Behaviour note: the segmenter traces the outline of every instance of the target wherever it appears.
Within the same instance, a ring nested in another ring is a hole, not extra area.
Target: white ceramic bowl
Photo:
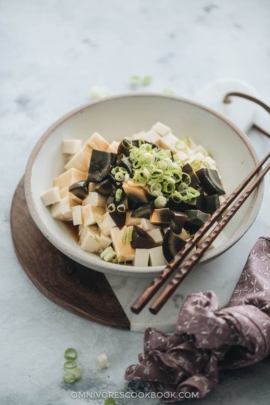
[[[258,161],[256,154],[250,142],[244,133],[226,119],[209,109],[190,101],[170,96],[160,95],[143,94],[135,95],[116,96],[89,104],[69,113],[50,127],[37,143],[29,158],[25,175],[25,188],[27,203],[31,214],[37,226],[49,241],[67,256],[87,267],[106,273],[110,273],[127,276],[155,275],[162,270],[162,266],[154,267],[138,267],[119,265],[104,262],[96,256],[82,250],[62,222],[53,219],[48,208],[43,205],[40,195],[52,186],[52,180],[64,171],[65,158],[61,152],[61,144],[63,139],[79,138],[86,141],[93,132],[97,131],[109,141],[131,135],[141,130],[148,130],[155,122],[160,121],[171,127],[174,134],[179,137],[186,135],[190,136],[197,144],[201,144],[213,154],[222,177],[227,194],[231,193],[251,170]],[[241,238],[255,220],[261,204],[264,186],[260,185],[224,230],[228,240],[220,246],[205,253],[201,261],[206,261],[218,256],[227,250]]]

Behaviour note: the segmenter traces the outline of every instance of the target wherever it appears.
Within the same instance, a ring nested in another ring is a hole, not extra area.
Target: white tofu
[[[84,148],[83,149],[87,151],[88,150],[94,149],[103,150],[107,150],[108,146],[109,148],[109,143],[98,133],[96,132],[91,135],[91,136],[84,146]]]
[[[89,182],[88,187],[88,191],[90,192],[95,191],[95,187],[97,183],[91,182]]]
[[[141,218],[139,218],[131,217],[132,211],[126,211],[126,226],[140,225],[141,223]]]
[[[88,172],[88,170],[90,162],[90,157],[86,155],[82,152],[80,151],[71,158],[65,166],[64,165],[65,170],[70,170],[68,169],[74,168],[83,172]]]
[[[105,207],[106,205],[107,199],[106,197],[101,195],[96,192],[92,191],[93,192],[89,192],[88,196],[82,201],[82,205],[84,206],[90,204],[95,205],[101,207]]]
[[[197,161],[202,162],[205,158],[205,157],[202,153],[198,152],[198,153],[191,155],[188,160],[187,163],[192,163],[190,162]]]
[[[179,234],[177,235],[180,237],[184,240],[186,240],[190,239],[190,234],[183,228],[182,227],[182,232]]]
[[[164,137],[160,138],[159,145],[160,146],[164,149],[169,150],[173,150],[171,151],[177,152],[176,145],[179,140],[176,136],[171,133],[168,133],[170,134],[163,136]]]
[[[92,253],[98,252],[102,249],[101,240],[99,234],[89,227],[85,227],[80,233],[80,239],[79,243],[81,248],[86,251]]]
[[[133,261],[133,265],[136,267],[146,267],[148,266],[149,258],[149,249],[136,249],[135,252],[135,257]]]
[[[66,140],[63,140],[62,143],[62,153],[67,154],[71,154],[69,155],[75,154],[79,152],[82,146],[82,141],[78,139],[70,139]]]
[[[185,143],[193,152],[194,153],[198,147],[196,144],[190,137],[186,136],[183,138],[183,142],[185,142]]]
[[[89,205],[82,206],[82,209],[83,223],[85,226],[88,225],[92,225],[96,223],[96,216],[99,215],[103,215],[105,211],[103,207],[98,207],[94,205],[88,204]]]
[[[66,187],[69,187],[74,184],[80,181],[88,179],[87,178],[88,174],[85,172],[80,171],[75,168],[71,168],[53,180],[53,185],[54,187],[58,186],[60,190]]]
[[[159,246],[151,249],[149,249],[150,261],[150,265],[153,266],[161,266],[166,265],[166,261],[164,256],[162,246]]]
[[[152,230],[153,229],[157,229],[158,227],[150,222],[150,220],[143,218],[142,217],[140,227],[146,231]]]
[[[176,161],[180,159],[181,161],[186,162],[189,158],[189,154],[188,156],[185,152],[179,151],[173,155],[174,159],[174,161]]]
[[[152,126],[152,130],[156,131],[161,137],[163,137],[170,133],[171,133],[171,128],[170,128],[164,124],[160,122],[157,122],[156,124]]]
[[[72,213],[71,209],[69,196],[67,196],[51,206],[51,214],[53,218],[60,220],[68,221],[72,221]]]
[[[154,241],[157,243],[162,243],[162,242],[164,238],[162,233],[160,229],[161,228],[156,228],[158,229],[153,229],[146,232],[154,239]]]
[[[117,227],[115,227],[111,228],[110,232],[113,246],[116,253],[120,262],[125,261],[131,261],[134,259],[135,255],[135,251],[132,247],[130,242],[127,239],[125,243],[123,243],[122,239],[126,230],[128,230],[128,227],[124,226],[121,230]]]
[[[104,235],[109,236],[110,234],[110,229],[114,227],[116,227],[116,225],[108,211],[102,216],[102,220],[98,223],[98,225],[101,231]]]
[[[216,162],[209,156],[205,157],[202,161],[202,163],[206,162],[210,167],[213,166],[216,168]]]
[[[206,150],[202,145],[199,145],[195,147],[194,152],[196,153],[200,152],[206,157],[208,156],[208,152]],[[192,142],[194,143],[193,140]]]
[[[109,246],[111,245],[112,241],[110,237],[105,235],[101,232],[100,235],[100,239],[102,248],[105,249]]]
[[[112,141],[109,145],[109,147],[105,150],[108,152],[112,152],[117,153],[118,147],[120,143],[120,142],[113,140],[115,141]]]
[[[41,195],[42,200],[45,206],[46,206],[57,203],[58,202],[61,200],[61,195],[59,187],[53,187]]]
[[[81,205],[76,205],[78,206],[71,207],[72,215],[73,225],[82,225],[83,223],[82,213],[82,209]]]
[[[144,139],[144,137],[145,131],[141,131],[140,132],[133,134],[130,138],[132,139],[130,140],[135,140]]]
[[[71,206],[80,205],[82,204],[82,200],[75,196],[73,193],[69,192],[69,188],[68,187],[64,187],[64,188],[60,190],[61,198],[62,199],[68,196],[70,201]]]
[[[151,130],[147,132],[146,132],[142,138],[143,139],[148,142],[152,143],[156,143],[155,144],[159,142],[160,140],[160,136],[156,131],[152,130]]]
[[[107,356],[105,353],[103,353],[99,355],[96,358],[96,364],[98,369],[102,369],[107,368],[110,366]]]

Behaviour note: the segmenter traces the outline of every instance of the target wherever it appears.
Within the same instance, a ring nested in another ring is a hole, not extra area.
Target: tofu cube
[[[146,231],[152,230],[153,229],[157,229],[158,227],[150,222],[150,220],[143,218],[142,217],[140,227]]]
[[[89,204],[101,207],[105,207],[106,205],[107,199],[106,197],[99,194],[97,192],[91,191],[86,198],[82,201],[82,205],[84,206]]]
[[[81,248],[86,251],[90,253],[94,253],[100,251],[102,248],[100,237],[98,232],[96,232],[92,229],[89,227],[85,227],[80,233],[80,239],[79,243]]]
[[[98,133],[96,132],[91,135],[91,136],[84,146],[83,149],[84,152],[89,152],[90,154],[92,149],[105,150],[109,147],[109,143]]]
[[[63,140],[62,143],[62,153],[67,154],[71,154],[69,155],[75,154],[79,152],[82,146],[82,141],[78,139],[70,139],[66,140]]]
[[[88,187],[88,191],[90,191],[88,192],[95,191],[95,189],[96,183],[92,182],[89,182]]]
[[[152,130],[154,130],[156,132],[162,137],[166,136],[167,134],[171,133],[171,128],[170,128],[164,124],[160,122],[157,122],[156,124],[152,126]]]
[[[145,131],[141,131],[140,132],[133,134],[130,138],[132,139],[130,140],[135,140],[144,139],[144,137]]]
[[[126,211],[126,226],[140,225],[141,223],[141,218],[139,218],[131,217],[132,211]]]
[[[154,239],[154,241],[158,244],[162,244],[164,238],[160,229],[161,228],[155,228],[157,229],[153,229],[146,232]]]
[[[88,172],[88,170],[90,162],[90,157],[87,155],[80,151],[71,158],[65,166],[64,165],[65,170],[70,170],[68,169],[74,168],[83,172]]]
[[[147,132],[146,132],[143,137],[144,140],[151,143],[157,144],[160,140],[160,136],[156,131],[152,130],[151,130]]]
[[[53,218],[60,220],[68,221],[72,221],[72,213],[71,209],[69,196],[67,196],[51,206],[51,214]]]
[[[105,210],[104,209],[103,207],[98,207],[94,205],[88,204],[89,205],[82,206],[82,211],[83,223],[85,226],[90,225],[97,223],[97,216],[102,215],[103,215]]]
[[[204,158],[202,161],[203,165],[205,162],[207,165],[211,167],[212,166],[216,167],[216,163],[214,159],[213,159],[209,156],[205,157]]]
[[[117,153],[118,147],[119,146],[120,142],[114,140],[114,141],[110,143],[108,149],[107,147],[106,151],[109,152]]]
[[[99,355],[96,358],[96,364],[98,369],[102,369],[107,368],[110,366],[107,356],[105,353],[103,353]]]
[[[164,256],[162,246],[159,246],[151,249],[149,249],[150,261],[150,265],[153,266],[161,266],[166,265],[166,261]]]
[[[188,160],[187,163],[190,163],[194,161],[198,161],[200,162],[205,159],[205,157],[202,153],[198,152],[198,153],[191,155]]]
[[[61,195],[59,187],[53,187],[41,195],[42,200],[45,206],[46,206],[57,203],[58,202],[61,200]]]
[[[69,187],[74,184],[80,181],[88,179],[87,178],[88,174],[85,172],[79,171],[79,170],[75,168],[71,168],[53,180],[53,185],[54,187],[58,186],[60,190],[66,187]]]
[[[115,227],[111,228],[110,232],[113,246],[116,253],[120,262],[125,261],[132,261],[135,257],[135,251],[132,247],[130,242],[127,239],[125,243],[122,241],[124,234],[128,229],[128,227],[124,226],[121,230],[117,227]]]
[[[82,209],[81,205],[76,205],[78,206],[71,207],[72,215],[73,225],[82,225],[83,223],[82,213]]]
[[[98,225],[101,231],[105,236],[109,236],[110,234],[110,229],[114,227],[116,227],[116,225],[108,211],[102,216],[102,220],[98,223]]]
[[[133,265],[136,267],[146,267],[148,266],[149,258],[149,249],[136,249],[135,252],[135,257],[133,261]]]
[[[105,249],[109,246],[111,245],[112,241],[110,237],[105,235],[101,232],[100,235],[100,239],[102,248]]]
[[[180,151],[178,152],[173,155],[174,161],[180,160],[185,163],[189,158],[189,154],[188,156],[185,152]]]
[[[176,145],[179,140],[176,136],[171,133],[169,133],[169,134],[162,137],[159,142],[159,147],[160,145],[163,149],[170,150],[177,152]]]

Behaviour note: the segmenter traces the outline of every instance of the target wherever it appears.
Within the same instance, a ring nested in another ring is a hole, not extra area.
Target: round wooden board
[[[14,194],[11,210],[11,229],[14,247],[16,254],[21,265],[27,275],[36,287],[48,298],[57,304],[77,315],[99,323],[118,328],[130,330],[130,323],[108,282],[104,274],[94,271],[79,264],[67,257],[55,248],[43,235],[39,230],[32,219],[28,209],[25,197],[23,180],[22,178]]]

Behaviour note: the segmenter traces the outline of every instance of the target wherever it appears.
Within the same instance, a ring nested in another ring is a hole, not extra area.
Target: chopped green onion
[[[151,82],[151,76],[144,76],[142,80],[142,83],[140,83],[144,86],[148,86]]]
[[[129,227],[127,230],[127,238],[128,242],[132,242],[132,237],[133,227]]]
[[[66,373],[65,375],[64,373],[63,380],[64,382],[69,383],[74,383],[76,381],[76,377],[74,373]]]
[[[114,398],[110,397],[106,399],[105,400],[103,404],[104,405],[116,405],[116,400]]]
[[[136,86],[140,85],[141,81],[141,80],[140,76],[131,76],[131,81],[132,85],[136,85]]]
[[[176,142],[175,145],[175,149],[179,151],[183,150],[187,148],[187,145],[182,141],[180,140]]]
[[[163,196],[160,196],[156,198],[154,202],[155,207],[157,208],[161,208],[165,207],[166,203],[167,203],[167,199]]]
[[[69,370],[73,369],[77,367],[77,363],[74,361],[70,361],[70,360],[64,363],[64,369]]]
[[[127,240],[127,229],[125,229],[122,237],[122,243],[125,244]]]
[[[163,93],[170,95],[174,95],[176,93],[171,89],[165,89],[164,88]]]
[[[100,254],[100,258],[107,262],[111,262],[117,258],[116,252],[115,252],[111,246],[109,246]]]
[[[113,212],[117,209],[116,208],[115,204],[111,203],[112,204],[109,204],[107,208],[108,212]]]
[[[122,197],[122,189],[117,189],[115,194],[115,198],[118,203],[121,199]]]
[[[68,360],[75,360],[77,357],[77,351],[73,348],[69,348],[65,350],[64,357]]]
[[[117,211],[120,212],[125,212],[126,210],[126,206],[123,204],[121,204],[117,206]]]
[[[118,264],[123,263],[124,263],[125,266],[126,264],[126,257],[124,256],[119,256],[117,262]],[[125,260],[122,260],[123,259]]]
[[[201,161],[197,160],[194,160],[194,161],[190,163],[190,165],[195,172],[199,170],[200,170],[201,166]]]
[[[213,154],[209,151],[207,151],[209,158],[210,156],[213,160],[214,159]]]

